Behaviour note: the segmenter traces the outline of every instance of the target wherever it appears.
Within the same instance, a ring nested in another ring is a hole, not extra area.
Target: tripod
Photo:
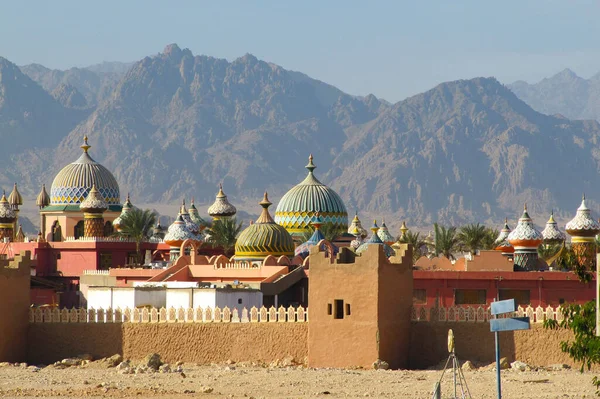
[[[459,362],[458,358],[456,357],[454,345],[454,337],[451,329],[449,332],[448,341],[449,356],[446,362],[441,376],[434,389],[434,393],[432,399],[442,399],[441,390],[441,383],[445,373],[450,367],[452,368],[454,392],[454,399],[461,399],[472,398]],[[458,395],[460,387],[460,397]]]

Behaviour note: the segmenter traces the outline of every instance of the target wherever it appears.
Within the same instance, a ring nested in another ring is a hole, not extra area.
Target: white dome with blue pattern
[[[84,143],[81,147],[84,151],[76,161],[64,167],[56,176],[52,184],[50,196],[50,205],[65,205],[80,204],[88,195],[94,184],[108,205],[120,205],[120,196],[118,183],[110,171],[106,168],[92,159],[88,153],[89,145],[85,136]]]

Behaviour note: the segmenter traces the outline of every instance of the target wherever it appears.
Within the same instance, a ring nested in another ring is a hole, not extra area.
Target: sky
[[[600,72],[600,2],[568,0],[514,0],[491,1],[471,0],[354,1],[350,0],[256,1],[203,1],[105,0],[96,2],[63,0],[57,2],[20,0],[2,3],[0,30],[0,55],[19,65],[38,63],[50,68],[63,69],[109,61],[131,62],[160,52],[168,43],[176,43],[182,48],[188,48],[196,55],[202,54],[232,60],[247,53],[289,69],[299,71],[355,95],[373,94],[393,102],[430,89],[440,82],[484,76],[494,76],[504,83],[524,80],[533,83],[567,68],[586,78]]]

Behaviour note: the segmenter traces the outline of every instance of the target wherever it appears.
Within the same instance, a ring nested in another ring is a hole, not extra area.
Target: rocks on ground
[[[462,371],[472,371],[477,370],[477,368],[470,360],[466,360],[461,367]]]
[[[373,368],[376,370],[388,370],[389,368],[389,364],[386,362],[380,359],[377,359],[373,364]]]

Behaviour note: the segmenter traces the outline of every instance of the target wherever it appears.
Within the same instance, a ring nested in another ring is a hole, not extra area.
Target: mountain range
[[[173,214],[182,197],[194,197],[203,210],[212,201],[221,181],[233,204],[251,215],[259,213],[257,203],[266,188],[275,204],[286,191],[304,177],[308,155],[313,153],[318,177],[341,195],[351,214],[358,210],[366,225],[368,218],[384,216],[393,230],[404,220],[411,226],[428,228],[433,222],[456,225],[476,221],[498,226],[506,215],[515,222],[525,201],[539,224],[543,224],[552,207],[559,222],[573,215],[583,191],[597,211],[600,192],[596,180],[600,165],[600,153],[594,147],[600,139],[600,125],[594,120],[570,120],[560,115],[549,116],[534,110],[505,85],[492,78],[479,78],[443,83],[428,91],[393,104],[372,95],[355,97],[323,82],[267,62],[248,54],[232,61],[194,54],[172,43],[160,53],[125,66],[120,64],[56,71],[37,65],[17,66],[0,57],[0,137],[7,142],[0,160],[0,185],[9,188],[15,180],[31,204],[43,181],[49,186],[53,177],[65,164],[78,157],[83,136],[88,135],[93,157],[114,172],[123,193],[130,192],[134,202]]]

